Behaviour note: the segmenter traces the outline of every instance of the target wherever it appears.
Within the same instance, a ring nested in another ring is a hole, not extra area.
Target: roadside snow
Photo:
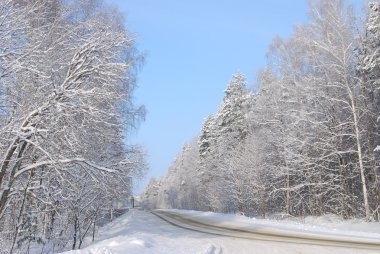
[[[316,217],[309,216],[302,220],[298,218],[274,219],[266,219],[250,218],[242,215],[224,214],[209,212],[203,212],[188,210],[169,209],[171,210],[160,209],[163,211],[172,211],[179,214],[188,215],[195,218],[204,219],[211,222],[219,223],[223,223],[227,222],[249,226],[249,225],[257,227],[273,228],[277,230],[291,231],[295,232],[310,233],[334,235],[343,235],[360,237],[380,239],[380,222],[365,222],[364,220],[356,219],[346,220],[334,215],[327,215]]]
[[[131,211],[115,220],[115,221],[101,228],[96,241],[85,248],[81,250],[66,252],[66,254],[141,254],[149,253],[160,254],[179,254],[183,253],[200,254],[224,254],[233,253],[242,254],[246,253],[273,254],[289,254],[297,253],[318,254],[322,253],[345,254],[352,254],[373,253],[380,254],[380,251],[364,251],[356,249],[348,249],[344,248],[268,241],[243,239],[214,235],[183,229],[172,225],[145,211],[131,210]],[[310,219],[310,225],[292,221],[276,221],[253,219],[241,216],[220,214],[205,212],[174,210],[180,213],[191,214],[195,216],[206,217],[208,219],[225,222],[229,221],[259,225],[264,226],[269,226],[274,228],[283,227],[287,229],[306,230],[312,229],[316,230],[331,231],[328,227],[332,226],[336,230],[344,230],[348,228],[358,228],[373,231],[373,225],[377,228],[376,232],[380,232],[378,226],[370,224],[365,226],[355,226],[354,222],[346,224],[342,222],[329,222],[329,219]],[[368,234],[380,236],[374,232],[370,233],[359,232],[351,232],[359,235]]]

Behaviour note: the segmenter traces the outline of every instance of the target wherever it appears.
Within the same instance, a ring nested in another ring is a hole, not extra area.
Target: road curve
[[[361,236],[341,235],[325,235],[312,232],[299,232],[295,231],[271,228],[263,226],[247,225],[237,222],[223,222],[211,220],[205,217],[195,216],[188,214],[178,213],[174,211],[164,210],[156,210],[151,212],[162,219],[176,226],[200,232],[237,238],[241,238],[268,241],[314,245],[336,247],[353,248],[363,250],[379,250],[380,254],[380,239],[360,237]]]

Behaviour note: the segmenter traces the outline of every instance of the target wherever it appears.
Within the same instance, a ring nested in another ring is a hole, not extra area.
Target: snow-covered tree
[[[229,199],[225,188],[225,177],[224,170],[234,151],[244,140],[247,135],[248,127],[247,117],[250,104],[250,93],[247,91],[245,77],[239,73],[233,76],[225,91],[225,95],[217,113],[213,116],[209,116],[205,122],[201,133],[199,143],[200,147],[201,163],[200,170],[202,174],[202,181],[205,195],[210,204],[210,209],[219,210],[235,210],[229,205],[225,206],[223,199]]]
[[[141,196],[142,207],[152,209],[157,208],[165,208],[158,205],[158,195],[162,185],[161,183],[162,179],[158,178],[159,179],[150,179],[150,180],[147,186]]]
[[[380,129],[379,120],[380,99],[379,73],[380,69],[379,58],[380,20],[380,7],[379,3],[374,2],[368,4],[368,17],[365,26],[364,34],[362,37],[358,55],[358,71],[361,83],[361,92],[363,97],[364,111],[364,121],[366,153],[368,157],[370,170],[370,199],[372,199],[372,209],[375,216],[378,220],[380,217],[380,192],[378,167],[376,161],[380,158],[377,152],[380,142],[379,136],[378,134]]]
[[[91,218],[101,214],[98,208],[102,201],[130,194],[131,184],[130,178],[145,169],[141,149],[129,149],[123,145],[125,131],[142,112],[139,108],[134,107],[131,99],[134,87],[135,68],[139,62],[133,39],[124,27],[122,17],[117,11],[106,6],[100,1],[63,1],[53,0],[9,1],[0,1],[0,76],[0,223],[0,229],[4,243],[1,249],[26,248],[24,239],[42,243],[61,241],[55,246],[62,251],[72,240],[74,249],[91,225]],[[76,230],[73,238],[70,230],[72,225]]]
[[[197,139],[193,139],[190,143],[184,145],[182,151],[178,154],[170,167],[166,176],[160,179],[159,184],[155,182],[151,182],[144,192],[143,198],[145,203],[151,206],[153,203],[155,208],[175,208],[182,209],[205,210],[206,205],[201,192],[202,190],[200,180],[203,177],[201,172],[199,172],[199,159],[200,155],[199,153]]]
[[[318,0],[310,2],[309,21],[305,24],[296,26],[293,34],[287,39],[276,38],[270,48],[267,68],[258,74],[259,89],[255,95],[247,91],[244,77],[240,74],[235,75],[229,84],[218,112],[206,119],[199,137],[199,161],[193,164],[198,170],[199,185],[204,200],[202,208],[216,211],[244,213],[248,215],[278,213],[294,216],[319,215],[332,212],[343,217],[364,217],[368,220],[379,219],[380,200],[378,163],[379,157],[376,147],[379,143],[379,82],[378,78],[380,10],[379,3],[369,3],[369,14],[363,34],[356,28],[354,12],[343,0]],[[170,187],[171,204],[177,206],[183,190],[180,180],[184,174],[180,156],[174,162],[161,188]]]
[[[247,136],[248,125],[247,120],[247,115],[249,108],[249,104],[250,94],[247,90],[245,78],[241,73],[237,73],[239,74],[234,75],[232,79],[228,85],[225,91],[225,96],[222,103],[216,116],[217,128],[218,132],[217,134],[219,146],[223,141],[227,143],[228,149],[232,149]]]

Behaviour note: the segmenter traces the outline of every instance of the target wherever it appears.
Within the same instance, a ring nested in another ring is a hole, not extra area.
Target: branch
[[[49,166],[57,164],[84,164],[92,168],[110,173],[114,173],[118,171],[116,170],[100,166],[90,162],[82,158],[74,158],[72,159],[52,160],[43,161],[36,163],[28,165],[29,166],[24,167],[15,174],[15,178],[16,178],[25,172],[43,166]]]

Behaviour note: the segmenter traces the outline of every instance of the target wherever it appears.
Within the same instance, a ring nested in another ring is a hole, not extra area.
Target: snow
[[[351,249],[336,247],[289,243],[270,241],[254,240],[208,234],[176,227],[164,221],[147,211],[133,209],[126,214],[120,217],[111,223],[101,228],[96,241],[83,249],[67,252],[65,254],[119,254],[123,253],[134,254],[154,253],[159,254],[174,254],[188,253],[197,254],[258,253],[262,254],[271,253],[279,254],[298,253],[329,253],[340,254],[380,253],[380,251]],[[306,224],[289,220],[278,221],[255,219],[251,219],[243,216],[219,214],[207,212],[176,210],[170,210],[174,212],[218,222],[228,222],[250,224],[262,227],[300,231],[310,231],[334,234],[349,234],[364,237],[376,237],[380,240],[380,225],[370,223],[366,224],[359,221],[343,222],[331,217],[309,218],[305,220]]]
[[[173,209],[169,210],[162,209],[158,211],[166,211],[193,217],[198,220],[221,224],[221,223],[234,225],[238,227],[242,225],[246,227],[250,225],[256,227],[271,228],[271,230],[282,230],[292,232],[326,234],[337,236],[352,236],[362,238],[369,238],[380,239],[380,223],[376,222],[366,222],[360,219],[345,220],[335,215],[326,215],[317,217],[309,216],[303,219],[299,218],[271,219],[265,219],[251,218],[241,215],[215,213],[211,212],[201,212],[197,211]]]

